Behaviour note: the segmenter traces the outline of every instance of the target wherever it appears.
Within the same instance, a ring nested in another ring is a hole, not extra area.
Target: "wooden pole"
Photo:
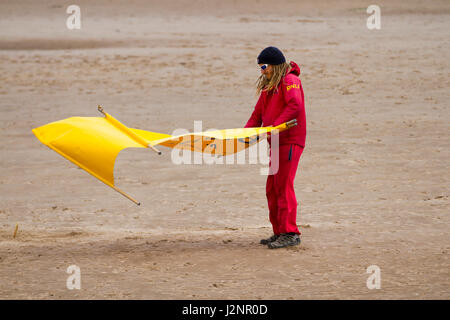
[[[137,140],[137,142],[145,145],[149,148],[150,148],[154,151],[159,155],[163,154],[162,153],[162,152],[155,148],[152,144],[147,141],[145,141],[142,137],[138,136],[128,128],[116,120],[111,116],[109,114],[110,121],[114,122],[116,126],[119,126],[122,131],[124,131],[135,140]],[[101,112],[106,118],[107,114],[104,111],[101,105],[98,105],[98,111]]]
[[[137,205],[140,206],[140,202],[139,202],[118,188],[114,186],[111,186],[112,188],[127,198],[133,202]]]
[[[162,152],[155,148],[153,145],[149,144],[148,145],[149,149],[150,148],[154,151],[159,155],[163,154],[162,153]]]
[[[294,119],[292,120],[291,120],[286,123],[288,129],[289,128],[290,128],[297,125],[297,121],[298,120]]]
[[[102,113],[102,114],[106,116],[106,115],[101,105],[98,105],[98,111]]]
[[[15,238],[17,234],[18,228],[18,224],[16,224],[13,236],[13,238]]]

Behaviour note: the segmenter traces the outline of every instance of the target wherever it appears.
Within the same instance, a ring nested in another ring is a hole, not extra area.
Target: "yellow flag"
[[[273,127],[246,128],[230,129],[185,134],[176,136],[137,129],[129,128],[107,113],[99,105],[99,111],[103,113],[106,117],[73,117],[51,123],[31,130],[42,143],[80,167],[137,204],[139,203],[114,185],[114,178],[113,174],[115,160],[120,151],[126,148],[151,148],[156,150],[155,146],[160,145],[172,148],[184,149],[218,155],[226,155],[241,151],[258,142],[268,133],[274,130],[282,131],[288,129],[296,124],[295,120]]]

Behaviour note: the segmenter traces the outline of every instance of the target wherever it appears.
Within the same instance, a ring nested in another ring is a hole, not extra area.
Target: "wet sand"
[[[65,23],[68,16],[59,1],[5,1],[0,6],[0,299],[450,299],[449,248],[449,78],[450,46],[448,40],[450,5],[448,1],[380,1],[382,30],[367,30],[367,3],[363,1],[278,1],[276,7],[269,1],[228,2],[224,1],[175,2],[137,1],[78,1],[82,15],[81,30],[67,30]],[[193,132],[195,121],[202,121],[203,130],[243,127],[256,104],[254,84],[259,72],[255,59],[262,48],[274,44],[301,67],[307,117],[307,144],[299,165],[295,186],[299,204],[297,221],[303,236],[301,246],[271,251],[258,243],[260,239],[271,235],[265,196],[265,181],[260,164],[201,165],[173,165],[170,150],[162,147],[163,156],[141,149],[128,149],[120,153],[115,166],[116,184],[143,204],[139,207],[43,145],[34,136],[30,129],[71,116],[99,116],[97,104],[130,127],[170,134],[181,127]],[[381,289],[368,290],[366,268],[374,264],[381,269]],[[81,290],[67,290],[68,266],[77,264],[81,271]],[[20,228],[13,239],[16,223]]]

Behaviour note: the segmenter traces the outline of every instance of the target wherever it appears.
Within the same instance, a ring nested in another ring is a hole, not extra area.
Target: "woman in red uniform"
[[[294,62],[287,63],[282,52],[277,47],[267,47],[258,55],[257,62],[261,68],[261,74],[257,82],[257,90],[260,95],[254,110],[245,127],[276,126],[293,119],[297,119],[297,125],[278,134],[278,144],[272,145],[270,138],[268,140],[271,147],[270,154],[271,164],[278,159],[278,170],[269,174],[267,179],[266,190],[269,212],[269,218],[273,228],[273,234],[270,238],[261,240],[260,244],[266,244],[272,249],[296,245],[300,244],[300,233],[296,221],[298,204],[295,196],[294,181],[300,157],[305,146],[306,130],[306,122],[303,89],[299,78],[300,72],[299,66]]]

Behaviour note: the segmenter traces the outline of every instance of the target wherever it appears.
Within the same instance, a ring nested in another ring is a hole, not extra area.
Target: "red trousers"
[[[268,201],[269,213],[269,218],[272,225],[274,234],[278,235],[281,233],[292,233],[301,234],[297,226],[296,220],[297,216],[297,208],[298,204],[296,199],[294,187],[294,181],[298,165],[303,149],[300,145],[295,144],[279,145],[278,148],[271,148],[270,153],[270,167],[273,168],[273,174],[268,175],[266,186],[266,196]],[[276,154],[278,151],[278,157]]]

